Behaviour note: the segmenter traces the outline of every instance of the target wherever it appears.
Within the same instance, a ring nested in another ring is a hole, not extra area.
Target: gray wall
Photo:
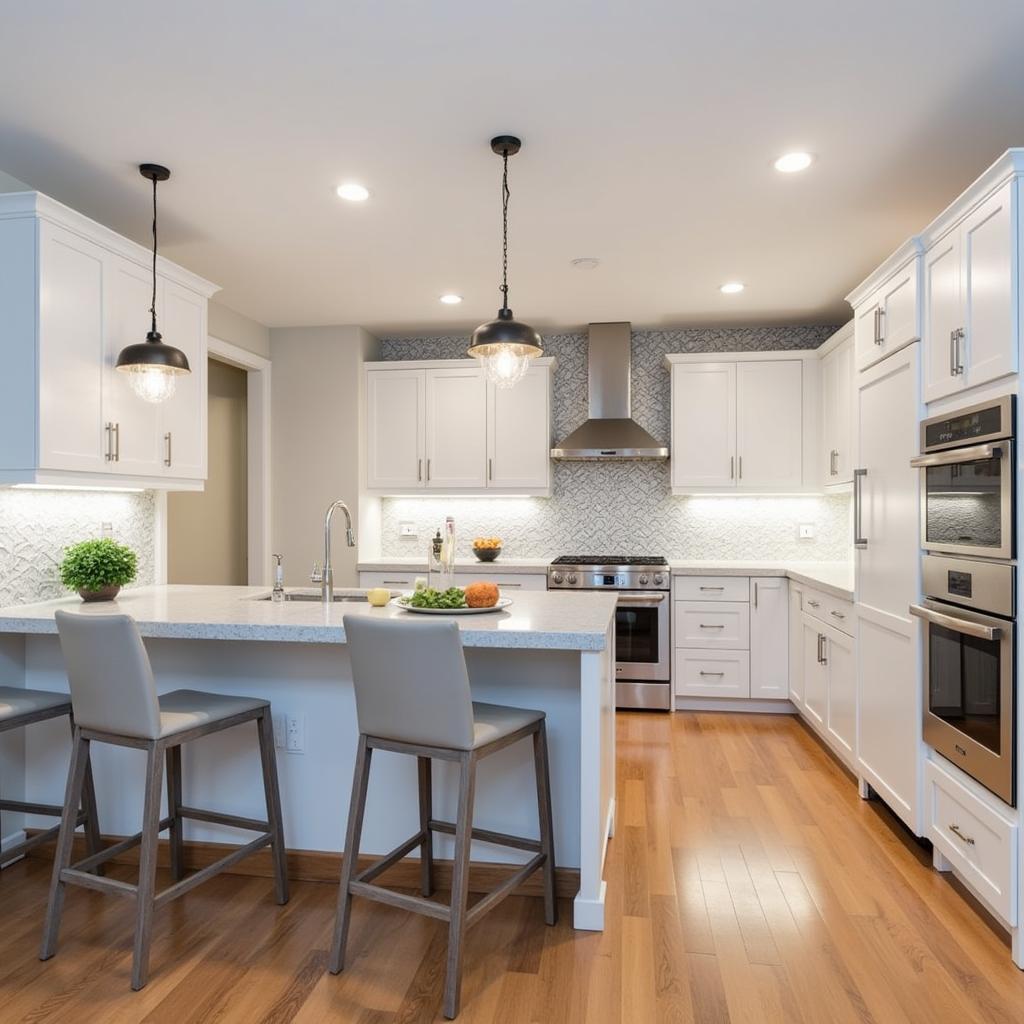
[[[425,556],[427,538],[449,513],[456,518],[460,553],[469,555],[469,543],[474,535],[502,536],[507,557],[543,557],[598,548],[608,551],[645,552],[679,558],[829,560],[849,558],[849,501],[845,495],[824,497],[672,497],[667,462],[559,462],[554,465],[554,493],[551,498],[475,499],[401,498],[382,501],[382,556]],[[816,348],[834,332],[834,327],[804,326],[634,331],[632,339],[632,409],[634,417],[659,440],[670,441],[670,376],[662,361],[666,353],[760,351]],[[586,336],[578,333],[546,336],[544,353],[558,358],[554,380],[553,441],[563,438],[587,418]],[[465,356],[465,336],[430,338],[386,338],[380,343],[384,360],[459,358]],[[399,523],[414,522],[419,536],[414,541],[399,538]],[[797,525],[813,524],[816,536],[811,540],[797,540]]]
[[[208,333],[212,336],[239,346],[265,358],[270,358],[270,329],[214,300],[210,300],[208,308]]]
[[[291,586],[308,585],[312,561],[322,559],[324,512],[332,500],[343,499],[351,506],[358,532],[359,509],[363,362],[377,358],[378,341],[362,328],[352,326],[271,329],[270,335],[273,370],[272,405],[273,550],[284,555],[286,583]],[[356,584],[356,550],[346,547],[343,525],[337,517],[333,548],[336,586]]]

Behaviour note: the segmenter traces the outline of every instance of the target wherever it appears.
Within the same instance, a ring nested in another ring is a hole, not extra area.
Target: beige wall
[[[278,328],[270,331],[273,372],[272,399],[273,550],[284,555],[285,581],[290,586],[308,585],[313,560],[322,560],[324,511],[333,499],[347,501],[359,532],[359,470],[362,364],[378,357],[378,342],[366,330],[355,326]],[[343,521],[336,515],[332,549],[336,586],[356,584],[356,550],[346,547]]]
[[[208,333],[212,336],[239,346],[265,358],[270,358],[270,330],[265,326],[215,301],[210,301],[208,305]]]
[[[169,492],[167,499],[167,554],[169,583],[244,585],[248,583],[247,489],[247,372],[210,358],[208,365],[208,478],[203,492]]]

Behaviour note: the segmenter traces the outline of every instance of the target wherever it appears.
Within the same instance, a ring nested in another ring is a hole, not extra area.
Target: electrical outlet
[[[100,534],[102,539],[113,538],[113,524],[110,522],[101,522],[100,527]]]
[[[286,742],[286,736],[285,715],[282,713],[274,713],[272,716],[275,747],[279,749],[284,749]]]
[[[815,529],[813,524],[801,524],[798,528],[798,539],[812,539],[815,534]]]
[[[411,522],[401,522],[400,525],[399,536],[402,538],[408,538],[415,539],[418,535],[416,524]]]
[[[290,753],[305,753],[305,714],[288,713],[286,717],[286,750]]]

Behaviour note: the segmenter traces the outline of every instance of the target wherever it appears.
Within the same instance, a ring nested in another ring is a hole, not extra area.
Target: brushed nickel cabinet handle
[[[834,610],[830,610],[830,615],[838,619],[843,620],[846,618],[845,614],[839,612]]]
[[[423,477],[423,462],[422,458],[418,459],[417,477],[417,481],[422,483]]]
[[[856,549],[866,549],[869,541],[862,534],[862,514],[863,504],[862,483],[868,472],[866,468],[859,468],[854,470],[853,493],[854,545]]]
[[[743,462],[742,455],[738,455],[738,479],[742,479],[743,471]]]
[[[954,834],[959,839],[967,845],[974,846],[976,843],[975,839],[964,834],[957,824],[950,824],[947,829]]]
[[[709,586],[701,585],[699,588],[701,592],[708,591],[722,591],[725,589],[724,586]]]
[[[730,479],[735,479],[735,456],[730,456]]]
[[[816,608],[820,607],[820,602],[808,598],[807,603],[809,607]]]
[[[119,422],[115,422],[113,426],[114,440],[114,450],[113,461],[118,462],[120,461],[120,426]]]
[[[172,432],[168,432],[164,434],[165,446],[165,456],[164,463],[166,467],[171,467],[172,463]]]
[[[380,582],[386,585],[408,585],[410,581],[407,579],[397,579],[399,580],[391,579],[385,579]]]
[[[950,331],[949,342],[949,369],[951,377],[956,375],[956,329]]]
[[[106,442],[105,461],[109,462],[113,461],[113,423],[108,421],[105,425]]]
[[[426,479],[429,483],[431,476],[431,459],[427,457],[426,464]]]
[[[706,624],[702,623],[698,625],[700,629],[723,629],[725,628],[724,624]]]
[[[722,671],[716,671],[712,672],[701,670],[699,674],[703,677],[722,677],[725,673]]]
[[[493,480],[493,459],[489,457],[488,460],[488,480],[491,481]]]
[[[758,605],[758,583],[755,579],[754,584],[754,608],[757,609]]]

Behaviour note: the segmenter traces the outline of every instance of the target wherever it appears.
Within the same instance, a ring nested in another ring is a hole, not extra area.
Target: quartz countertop
[[[143,637],[206,640],[242,640],[345,644],[343,615],[371,615],[379,618],[422,621],[429,619],[390,605],[374,609],[365,602],[338,600],[326,606],[319,602],[259,600],[270,595],[269,587],[249,587],[166,585],[125,589],[114,602],[84,603],[76,596],[34,604],[0,608],[0,633],[29,634],[56,634],[55,610],[62,609],[83,615],[128,614],[135,619]],[[617,602],[614,594],[595,592],[554,593],[525,591],[517,593],[508,609],[491,613],[452,617],[458,622],[465,647],[594,651],[604,649]],[[355,596],[366,590],[338,590],[335,595]]]
[[[552,558],[539,559],[507,558],[500,556],[495,562],[483,562],[475,558],[456,560],[456,572],[464,573],[527,574],[545,574]],[[421,575],[427,575],[427,562],[425,557],[412,557],[406,558],[392,557],[357,562],[357,572],[416,572]]]
[[[670,560],[671,575],[783,576],[841,598],[852,601],[854,597],[854,570],[852,562],[756,561]]]

